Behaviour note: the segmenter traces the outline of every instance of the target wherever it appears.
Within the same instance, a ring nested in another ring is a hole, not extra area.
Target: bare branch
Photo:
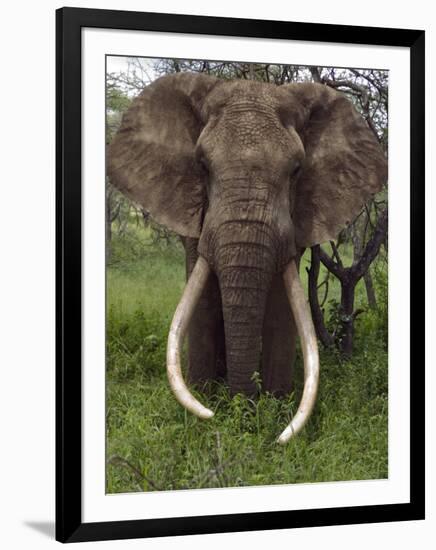
[[[136,478],[142,481],[145,481],[155,490],[161,491],[163,489],[157,485],[154,481],[147,477],[142,474],[137,468],[124,458],[118,455],[115,455],[108,459],[109,464],[117,465],[121,465],[131,470],[134,474]],[[140,488],[141,492],[143,489],[141,486]]]
[[[344,269],[330,258],[320,246],[319,253],[320,259],[321,261],[329,271],[333,273],[337,278],[341,280],[343,278],[344,274]]]
[[[359,261],[350,268],[352,277],[358,281],[363,276],[378,253],[381,245],[385,240],[387,232],[388,222],[388,210],[387,207],[379,217],[374,233],[372,237],[367,244]]]

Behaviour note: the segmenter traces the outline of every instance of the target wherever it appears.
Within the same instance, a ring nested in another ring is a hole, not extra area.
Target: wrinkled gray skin
[[[348,100],[337,92],[317,84],[274,85],[248,81],[223,81],[203,75],[185,73],[161,78],[145,89],[126,114],[109,151],[109,174],[113,184],[149,211],[154,218],[180,234],[186,250],[188,276],[199,253],[206,259],[213,273],[203,293],[189,330],[189,380],[198,383],[225,376],[232,392],[253,395],[257,391],[253,373],[260,370],[263,389],[282,396],[291,390],[296,334],[295,326],[285,294],[281,274],[289,261],[303,248],[335,238],[340,230],[353,219],[367,199],[380,189],[386,178],[386,160],[373,134]]]

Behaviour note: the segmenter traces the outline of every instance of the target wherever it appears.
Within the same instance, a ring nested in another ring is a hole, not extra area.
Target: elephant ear
[[[353,221],[369,198],[381,189],[387,178],[387,160],[378,141],[366,122],[344,95],[321,84],[305,83],[285,86],[289,99],[288,117],[299,133],[304,145],[306,155],[301,174],[296,186],[294,203],[293,220],[295,225],[297,246],[309,247],[335,238],[344,227]]]
[[[196,164],[194,157],[195,145],[203,126],[199,114],[204,99],[219,80],[206,75],[189,73],[179,73],[160,78],[148,86],[143,91],[134,101],[123,117],[121,126],[109,147],[108,154],[108,173],[111,183],[135,202],[148,211],[157,222],[184,236],[196,237],[200,235],[206,193],[203,180],[204,175]]]

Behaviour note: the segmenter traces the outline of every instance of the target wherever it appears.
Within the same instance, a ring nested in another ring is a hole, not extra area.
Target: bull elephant
[[[252,374],[260,372],[262,389],[279,396],[291,391],[296,338],[299,333],[303,351],[305,373],[303,395],[297,412],[277,441],[284,443],[304,426],[314,406],[319,374],[317,342],[311,317],[298,274],[298,254],[301,249],[336,238],[340,230],[352,221],[367,200],[381,189],[387,175],[386,159],[374,135],[348,99],[340,93],[320,84],[302,83],[277,86],[273,84],[241,80],[226,81],[202,74],[180,73],[160,78],[144,89],[124,115],[121,126],[110,147],[108,169],[111,183],[150,213],[154,219],[180,235],[185,245],[188,282],[174,317],[168,338],[167,367],[170,384],[176,397],[183,406],[201,418],[209,418],[214,414],[194,398],[184,381],[180,364],[180,350],[185,332],[189,337],[188,383],[201,384],[207,380],[225,377],[232,393],[255,394],[258,386]]]

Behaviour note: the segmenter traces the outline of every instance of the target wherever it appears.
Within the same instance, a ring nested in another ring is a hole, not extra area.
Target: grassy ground
[[[297,359],[296,393],[283,401],[264,394],[255,402],[240,396],[230,399],[225,388],[219,385],[210,397],[202,396],[202,401],[217,414],[209,421],[201,421],[184,411],[172,396],[166,379],[165,362],[167,331],[184,285],[184,255],[180,245],[152,244],[150,233],[130,228],[128,237],[114,240],[111,263],[107,275],[107,485],[107,492],[143,491],[384,478],[388,475],[386,305],[380,298],[386,290],[386,278],[382,272],[377,279],[380,283],[379,310],[366,312],[358,318],[355,353],[350,361],[341,361],[336,353],[321,350],[321,378],[319,395],[314,413],[305,430],[285,447],[277,445],[275,440],[296,409],[301,394],[302,370],[301,358]],[[339,297],[339,287],[331,285],[329,305],[333,312]],[[356,307],[367,307],[363,287],[358,288]]]

